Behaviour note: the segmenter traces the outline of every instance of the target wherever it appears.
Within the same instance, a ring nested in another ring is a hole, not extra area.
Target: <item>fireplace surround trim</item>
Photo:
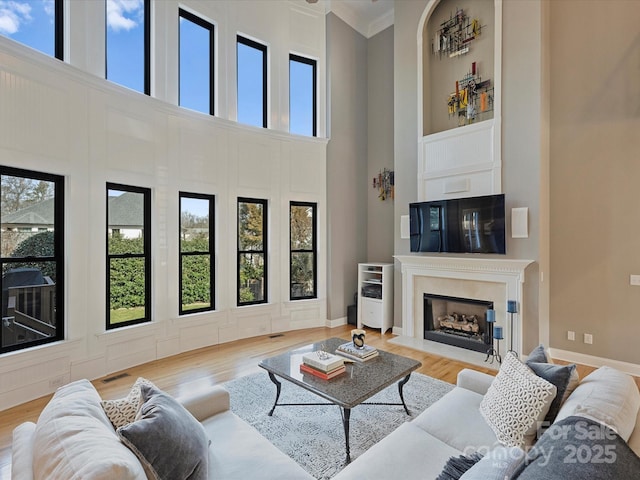
[[[402,284],[402,335],[410,337],[417,337],[422,335],[417,320],[414,316],[415,295],[419,295],[422,302],[422,292],[414,292],[414,285],[416,278],[421,277],[444,278],[448,279],[495,283],[503,285],[507,297],[498,301],[503,302],[505,310],[507,300],[516,300],[519,306],[518,312],[515,316],[513,338],[516,351],[522,351],[522,322],[527,320],[523,318],[523,287],[526,267],[534,262],[533,260],[480,258],[438,257],[419,255],[399,255],[393,257],[401,264]],[[505,339],[510,337],[509,324],[504,323]]]

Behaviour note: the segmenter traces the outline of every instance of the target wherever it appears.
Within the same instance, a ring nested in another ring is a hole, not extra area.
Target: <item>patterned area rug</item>
[[[278,406],[271,418],[268,413],[275,399],[275,387],[266,374],[261,372],[227,382],[224,387],[230,392],[231,410],[255,428],[277,447],[293,459],[318,480],[331,479],[345,466],[345,443],[340,408],[334,405],[320,406]],[[418,373],[413,373],[410,380],[404,387],[405,400],[412,415],[407,416],[402,406],[387,406],[359,405],[351,411],[350,434],[351,459],[355,460],[361,454],[405,422],[411,420],[454,387],[450,384]],[[325,400],[283,380],[279,403],[317,403]],[[400,398],[395,384],[371,397],[370,402],[397,403]]]

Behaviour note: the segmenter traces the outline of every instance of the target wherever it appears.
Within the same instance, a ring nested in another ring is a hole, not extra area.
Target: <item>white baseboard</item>
[[[394,326],[392,328],[392,334],[400,336],[403,335],[403,329],[402,327]]]
[[[640,377],[640,365],[627,362],[620,361],[574,352],[551,348],[549,350],[552,358],[594,367],[608,366],[614,368],[631,375]]]
[[[348,323],[347,318],[346,316],[340,318],[331,320],[327,319],[325,323],[325,326],[330,328],[334,328],[340,326],[345,325]]]

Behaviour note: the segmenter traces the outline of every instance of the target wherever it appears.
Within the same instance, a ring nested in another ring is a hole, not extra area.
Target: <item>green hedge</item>
[[[52,257],[55,255],[54,236],[54,232],[46,231],[30,236],[18,244],[11,256],[14,257],[25,257],[29,256],[44,257]],[[56,279],[56,263],[52,261],[46,262],[25,262],[18,265],[7,265],[7,269],[21,267],[26,267],[37,268],[41,271],[43,276],[49,276],[55,283]]]
[[[144,260],[140,258],[111,259],[110,270],[111,285],[110,304],[111,309],[138,307],[145,305],[144,278]],[[183,257],[183,281],[182,300],[183,305],[198,303],[210,303],[210,255],[189,255]],[[27,238],[18,245],[13,253],[13,257],[38,256],[46,256],[50,257],[54,255],[54,232],[42,232]],[[109,254],[143,253],[143,238],[128,239],[114,234],[109,240]],[[204,237],[197,237],[189,240],[182,240],[181,247],[183,252],[208,251],[208,240]],[[50,276],[55,282],[55,262],[25,262],[19,266],[39,268],[45,276]]]

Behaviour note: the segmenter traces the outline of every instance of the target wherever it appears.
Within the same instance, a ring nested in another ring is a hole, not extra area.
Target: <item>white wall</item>
[[[319,135],[324,137],[325,69],[325,12],[300,2],[220,1],[187,1],[179,4],[214,21],[217,27],[218,119],[175,107],[177,95],[177,1],[153,2],[153,99],[103,80],[104,66],[104,8],[95,7],[101,2],[69,2],[68,64],[52,59],[0,36],[0,164],[65,175],[66,181],[66,340],[57,343],[3,355],[0,359],[0,408],[6,408],[50,392],[62,383],[79,378],[94,378],[138,364],[196,348],[260,334],[324,325],[327,318],[326,263],[327,253],[326,140],[288,135],[288,55],[291,51],[317,58],[319,77]],[[105,182],[114,182],[152,188],[152,323],[105,332]],[[178,191],[216,194],[216,311],[178,317]],[[236,199],[239,195],[269,200],[269,304],[236,308]],[[269,45],[270,130],[235,125],[235,43],[238,32],[257,38]],[[289,200],[318,202],[319,223],[318,300],[290,302],[288,284]]]

